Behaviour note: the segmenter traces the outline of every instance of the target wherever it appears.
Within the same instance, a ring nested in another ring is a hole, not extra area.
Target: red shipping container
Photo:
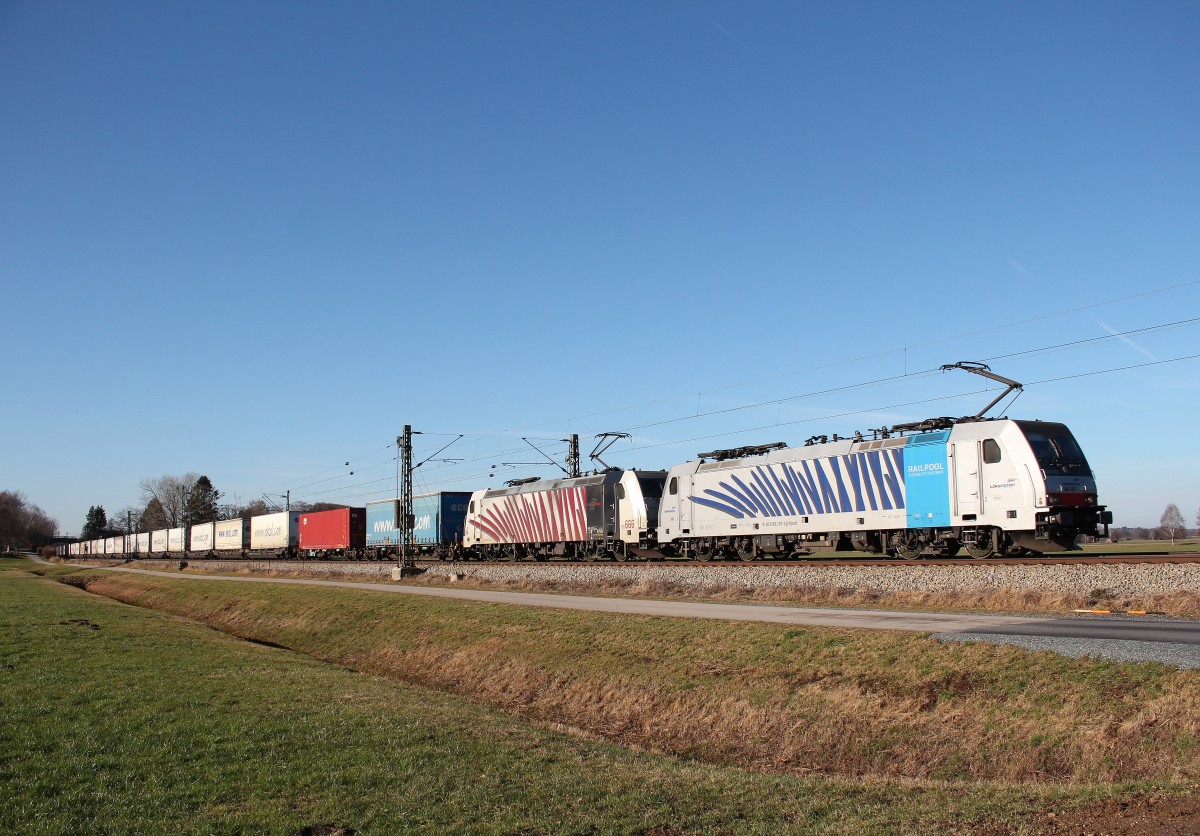
[[[307,513],[300,515],[299,532],[299,550],[304,551],[328,551],[354,549],[364,549],[366,544],[366,515],[365,508],[347,508],[334,510]]]

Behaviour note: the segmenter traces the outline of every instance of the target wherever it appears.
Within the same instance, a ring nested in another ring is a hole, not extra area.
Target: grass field
[[[1194,553],[1200,549],[1200,538],[1178,538],[1173,542],[1169,540],[1126,540],[1115,543],[1101,542],[1086,544],[1081,548],[1085,553],[1120,554],[1139,554],[1150,553],[1183,554]]]
[[[70,569],[52,569],[39,578],[24,561],[2,560],[0,569],[0,829],[29,833],[292,832],[316,824],[341,824],[362,832],[631,833],[1041,831],[1052,809],[1065,824],[1074,808],[1147,792],[1179,793],[1194,790],[1196,746],[1171,706],[1197,682],[1167,668],[1078,662],[979,645],[954,650],[915,636],[886,640],[868,632],[771,629],[404,600],[358,592],[87,575],[96,589],[182,614],[261,643],[249,644],[175,615],[129,607],[53,582]],[[974,705],[994,757],[1045,762],[1050,772],[1027,781],[978,780],[971,758],[914,768],[910,745],[945,746],[936,725],[966,728],[958,717]],[[854,757],[845,772],[814,776],[810,764],[761,756],[775,749],[801,756],[800,740],[829,720],[823,695],[855,708],[835,730]],[[1061,765],[1071,742],[1097,723],[1112,727],[1111,764],[1081,771]],[[1108,788],[1101,772],[1135,767],[1151,777]],[[680,755],[668,757],[605,743],[604,735]],[[907,772],[941,776],[940,780],[880,777]],[[1117,750],[1126,746],[1143,753],[1127,763]],[[1073,718],[1067,731],[1051,722],[1062,713]],[[755,728],[764,739],[730,740]],[[472,699],[410,684],[426,682]],[[696,725],[716,721],[719,734]]]

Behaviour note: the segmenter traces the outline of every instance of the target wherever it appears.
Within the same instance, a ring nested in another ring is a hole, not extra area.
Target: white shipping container
[[[155,554],[162,554],[167,552],[168,542],[168,530],[156,530],[151,533],[151,552]]]
[[[285,512],[251,517],[251,549],[256,550],[284,549],[298,545],[299,513]]]
[[[136,534],[136,552],[139,554],[148,554],[150,551],[150,540],[151,536],[149,532]]]
[[[181,553],[185,551],[186,537],[186,533],[184,528],[173,528],[168,530],[168,552],[173,553]]]
[[[214,529],[214,523],[210,522],[192,526],[190,533],[190,551],[195,552],[206,552],[212,550],[214,539],[213,535]]]
[[[214,537],[215,541],[214,548],[219,551],[237,551],[246,548],[246,530],[243,519],[235,519],[216,522],[214,526]]]

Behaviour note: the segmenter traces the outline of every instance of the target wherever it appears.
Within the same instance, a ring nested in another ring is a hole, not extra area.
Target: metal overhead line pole
[[[573,478],[577,478],[581,476],[581,465],[578,434],[572,433],[568,439],[569,445],[569,450],[566,463],[569,477]]]
[[[402,435],[397,437],[397,444],[399,448],[401,479],[400,494],[396,508],[395,527],[400,531],[400,567],[414,566],[412,551],[414,536],[413,490],[412,433],[411,425],[405,425]]]

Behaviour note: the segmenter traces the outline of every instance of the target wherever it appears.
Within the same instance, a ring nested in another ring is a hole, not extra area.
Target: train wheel
[[[893,550],[896,556],[906,560],[912,560],[916,559],[920,556],[924,546],[923,542],[917,536],[911,536],[898,539],[893,543]]]
[[[737,546],[733,551],[733,556],[743,562],[748,562],[753,561],[758,557],[753,545]]]
[[[695,548],[692,552],[692,558],[695,562],[706,563],[711,562],[714,557],[714,551],[712,546],[704,544],[696,544]]]
[[[974,559],[986,559],[992,556],[995,550],[993,537],[990,531],[981,532],[972,539],[964,540],[963,545],[968,555]]]
[[[628,559],[628,555],[623,543],[610,552],[612,559],[618,562],[626,562]]]

